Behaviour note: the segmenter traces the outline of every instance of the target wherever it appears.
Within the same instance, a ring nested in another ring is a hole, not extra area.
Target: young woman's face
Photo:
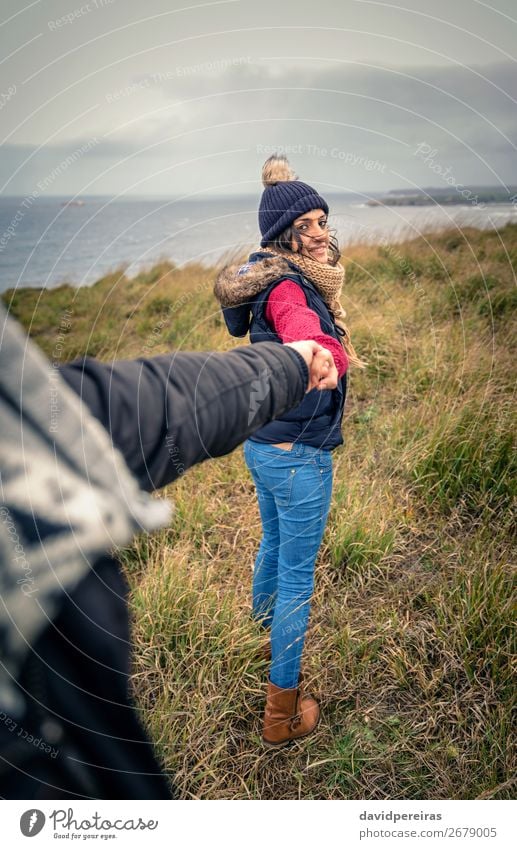
[[[316,209],[305,213],[295,220],[293,224],[300,236],[302,241],[302,254],[316,261],[323,263],[327,263],[329,254],[328,250],[329,240],[329,235],[327,219],[327,215],[320,209]],[[298,244],[294,238],[292,244],[292,248],[293,252],[298,252],[299,248]]]

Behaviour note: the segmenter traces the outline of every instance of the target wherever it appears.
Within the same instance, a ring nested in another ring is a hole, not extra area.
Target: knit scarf
[[[303,275],[309,279],[319,291],[334,317],[335,324],[341,329],[341,343],[348,356],[350,363],[361,368],[366,367],[366,362],[359,357],[352,344],[349,330],[345,323],[346,313],[340,301],[345,275],[345,269],[339,262],[334,266],[316,261],[302,255],[283,252],[265,248],[261,252],[285,258],[299,269]]]
[[[301,272],[305,276],[315,285],[333,314],[337,325],[346,330],[344,322],[346,314],[340,302],[345,273],[344,267],[339,263],[334,266],[313,260],[305,256],[277,251],[267,248],[260,251],[286,258],[291,264],[296,266]]]

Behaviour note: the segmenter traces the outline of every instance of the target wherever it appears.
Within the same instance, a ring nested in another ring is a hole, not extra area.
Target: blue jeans
[[[271,627],[271,643],[272,659],[269,678],[277,687],[292,688],[297,686],[314,582],[314,569],[329,511],[332,488],[332,452],[297,443],[289,450],[248,440],[244,444],[244,457],[255,483],[262,523],[263,534],[253,571],[253,617],[267,628]]]

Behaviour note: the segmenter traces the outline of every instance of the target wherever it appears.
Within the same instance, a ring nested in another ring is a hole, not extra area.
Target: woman
[[[344,314],[339,301],[344,276],[335,239],[329,234],[327,202],[310,186],[297,180],[285,157],[272,156],[266,161],[262,175],[264,187],[259,209],[262,250],[252,253],[244,266],[226,268],[218,277],[214,291],[221,305],[230,334],[243,337],[248,331],[252,343],[263,341],[289,342],[300,339],[313,339],[329,351],[329,373],[318,389],[310,391],[295,409],[256,431],[244,446],[245,459],[256,486],[263,532],[253,571],[253,617],[271,632],[271,661],[262,741],[275,747],[313,732],[321,716],[317,701],[300,690],[300,665],[313,590],[315,562],[328,516],[332,486],[332,450],[342,443],[341,425],[346,393],[346,372],[350,362],[360,365],[343,322]],[[264,396],[259,385],[250,400],[250,418]]]

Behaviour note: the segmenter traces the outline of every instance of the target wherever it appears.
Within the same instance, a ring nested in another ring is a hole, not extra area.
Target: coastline
[[[81,206],[63,205],[63,198],[46,198],[21,215],[19,198],[0,203],[0,231],[10,236],[0,250],[0,291],[16,287],[52,288],[67,284],[76,287],[89,286],[117,269],[124,269],[129,277],[150,270],[154,264],[166,261],[180,267],[193,263],[209,268],[252,249],[257,244],[256,211],[252,199],[220,198],[185,203],[166,199],[122,201],[109,198],[89,199]],[[366,244],[401,243],[422,234],[433,234],[452,226],[461,231],[470,226],[479,230],[502,227],[508,222],[517,221],[517,204],[493,204],[481,209],[472,204],[396,206],[368,206],[368,196],[357,196],[353,199],[334,197],[331,209],[331,224],[336,229],[341,247],[348,249],[360,242]]]

